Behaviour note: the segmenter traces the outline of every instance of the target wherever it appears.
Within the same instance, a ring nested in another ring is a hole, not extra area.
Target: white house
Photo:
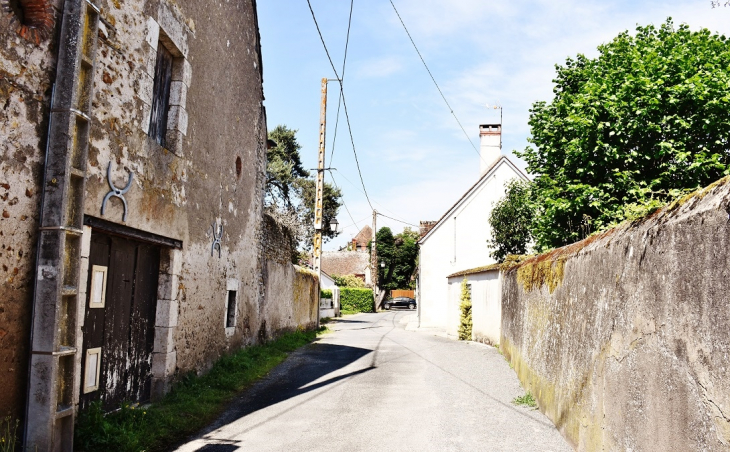
[[[504,196],[506,183],[514,179],[528,180],[525,174],[517,168],[509,158],[501,154],[501,125],[486,124],[480,126],[480,139],[481,175],[474,185],[436,222],[429,224],[430,228],[420,239],[418,289],[418,306],[419,326],[424,327],[435,327],[445,329],[448,335],[457,335],[459,317],[458,296],[455,304],[449,301],[449,276],[461,271],[478,268],[496,262],[490,256],[487,240],[492,237],[488,220],[491,211],[498,200]]]

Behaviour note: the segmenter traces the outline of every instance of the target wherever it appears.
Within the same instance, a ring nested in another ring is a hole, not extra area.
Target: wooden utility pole
[[[373,294],[374,298],[373,301],[374,311],[378,312],[377,311],[378,305],[378,275],[379,269],[377,259],[376,239],[376,235],[377,227],[376,229],[377,211],[373,209],[373,224],[372,229],[373,233],[371,243],[371,279],[373,287]]]
[[[326,77],[321,79],[321,103],[319,133],[318,162],[316,188],[315,213],[315,231],[313,247],[313,260],[314,270],[317,274],[319,283],[321,284],[321,265],[322,243],[323,203],[324,178],[325,164],[325,143],[326,121],[327,87],[328,80]],[[319,301],[318,303],[317,326],[319,328]]]

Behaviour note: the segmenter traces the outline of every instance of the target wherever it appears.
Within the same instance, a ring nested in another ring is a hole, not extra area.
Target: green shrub
[[[332,299],[333,297],[332,291],[328,289],[325,289],[320,291],[320,298],[327,299]]]
[[[340,303],[343,311],[368,312],[373,312],[373,292],[371,289],[342,287],[340,294]]]
[[[461,314],[460,323],[458,331],[459,336],[459,340],[472,340],[472,306],[470,288],[465,276],[461,284],[461,302],[460,306]]]
[[[363,288],[365,288],[365,284],[362,279],[354,275],[350,274],[351,275],[332,275],[333,280],[338,287]]]

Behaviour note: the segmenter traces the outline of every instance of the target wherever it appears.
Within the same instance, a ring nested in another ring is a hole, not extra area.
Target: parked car
[[[392,299],[386,300],[383,305],[384,309],[388,310],[392,307],[406,307],[411,310],[414,310],[416,307],[416,300],[412,298],[406,297],[397,297]]]

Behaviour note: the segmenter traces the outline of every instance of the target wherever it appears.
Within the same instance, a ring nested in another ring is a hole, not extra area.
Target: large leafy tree
[[[384,227],[379,229],[376,235],[376,245],[378,260],[378,286],[383,290],[406,289],[413,289],[415,284],[413,277],[417,265],[418,249],[418,233],[406,227],[403,232],[394,235],[389,227]],[[385,267],[381,267],[380,263],[384,263]]]
[[[532,240],[531,232],[535,215],[536,209],[531,197],[531,184],[523,180],[513,179],[505,185],[505,196],[496,203],[489,215],[489,223],[491,231],[491,237],[488,241],[488,245],[492,248],[491,257],[501,262],[510,254],[522,255],[528,253],[528,248]]]
[[[316,191],[316,182],[309,178],[310,174],[303,167],[300,154],[301,145],[297,142],[296,131],[284,125],[279,125],[269,132],[269,139],[277,144],[267,150],[267,163],[265,197],[266,211],[292,234],[292,248],[311,249],[314,230],[314,214]],[[325,182],[323,205],[323,241],[327,241],[337,235],[329,226],[331,219],[335,218],[342,203],[342,191]]]
[[[730,40],[705,29],[693,32],[685,25],[675,26],[670,18],[662,27],[638,26],[634,36],[625,31],[608,43],[598,47],[599,56],[593,60],[581,55],[557,67],[553,101],[534,103],[529,121],[532,146],[518,153],[528,164],[528,171],[536,175],[533,191],[543,210],[536,218],[534,233],[538,248],[557,247],[577,240],[586,234],[622,219],[626,205],[665,202],[682,192],[706,185],[728,173],[730,159]]]

